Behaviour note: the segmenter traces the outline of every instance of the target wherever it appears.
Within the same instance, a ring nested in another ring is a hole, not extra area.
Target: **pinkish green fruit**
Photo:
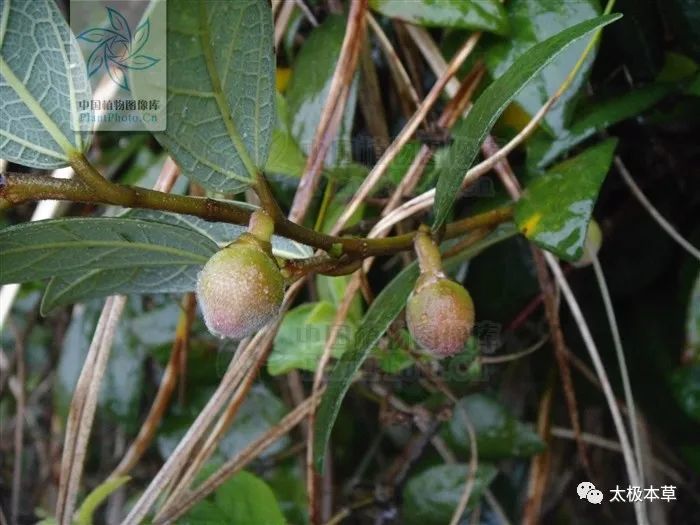
[[[242,339],[254,333],[278,315],[284,294],[284,280],[277,265],[271,256],[253,242],[246,242],[241,239],[218,252],[211,257],[198,276],[196,292],[206,325],[210,332],[216,335],[233,339]]]
[[[464,287],[438,273],[425,272],[420,276],[406,307],[406,320],[411,335],[422,348],[436,357],[447,357],[462,351],[474,327],[474,307],[471,297]]]

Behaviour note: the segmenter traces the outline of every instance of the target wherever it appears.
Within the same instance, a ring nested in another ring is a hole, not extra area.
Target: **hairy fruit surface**
[[[415,340],[423,349],[437,357],[447,357],[462,351],[474,327],[474,308],[472,300],[466,289],[459,284],[441,275],[424,273],[419,279],[406,307],[406,319],[409,330]]]
[[[237,241],[213,255],[206,264],[198,276],[196,292],[207,328],[215,335],[235,339],[241,339],[254,333],[274,318],[279,312],[284,294],[284,280],[277,265],[270,255],[253,243]]]

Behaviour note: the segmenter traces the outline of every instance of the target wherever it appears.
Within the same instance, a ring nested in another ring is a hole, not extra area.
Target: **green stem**
[[[432,239],[428,228],[421,226],[414,238],[414,247],[417,255],[421,273],[430,273],[434,274],[442,271],[442,261],[439,249]]]
[[[271,216],[264,210],[257,210],[251,214],[251,216],[248,227],[248,232],[254,236],[259,240],[267,243],[271,242],[271,238],[274,231],[274,222]]]
[[[136,187],[119,185],[102,179],[108,185],[109,191],[103,191],[102,187],[96,188],[80,180],[60,179],[33,174],[6,173],[0,177],[0,208],[29,201],[52,199],[95,204],[114,205],[131,208],[151,209],[200,217],[209,221],[248,225],[252,211],[235,205],[214,199],[170,194]],[[335,256],[345,254],[354,259],[391,254],[412,249],[416,232],[380,239],[371,239],[351,237],[339,237],[323,234],[280,217],[274,218],[276,234],[325,251]],[[446,227],[444,238],[454,238],[474,229],[494,226],[512,219],[512,206],[506,206],[451,223]]]
[[[284,218],[284,214],[275,198],[269,183],[263,172],[256,171],[254,189],[260,200],[262,209],[271,217],[276,220]]]
[[[129,197],[129,193],[126,188],[112,183],[103,177],[86,158],[82,153],[76,152],[69,157],[69,161],[77,176],[89,187],[94,191],[106,198],[120,199],[122,202]]]

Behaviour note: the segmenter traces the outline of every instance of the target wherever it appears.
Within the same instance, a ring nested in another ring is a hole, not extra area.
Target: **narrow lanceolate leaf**
[[[596,199],[603,181],[610,168],[617,140],[609,139],[554,167],[528,185],[516,206],[514,215],[516,223],[522,234],[539,246],[566,260],[575,261],[582,257],[588,226]]]
[[[413,24],[418,24],[426,26],[451,27],[490,31],[502,35],[507,34],[509,26],[507,13],[500,0],[443,0],[439,3],[432,0],[370,0],[371,7],[386,16],[403,20]]]
[[[167,224],[124,218],[77,218],[41,221],[14,226],[0,231],[0,284],[23,282],[57,276],[74,275],[79,272],[86,273],[98,269],[160,268],[171,272],[173,267],[185,267],[204,264],[217,247],[211,240],[193,230]]]
[[[484,58],[487,67],[494,78],[501,76],[520,56],[527,55],[533,46],[576,24],[592,19],[601,13],[599,0],[578,0],[574,2],[557,0],[509,0],[507,4],[512,32],[505,39],[494,39],[487,47]],[[587,41],[579,41],[566,49],[554,60],[540,71],[514,99],[528,114],[533,115],[559,88],[586,47]],[[590,52],[584,61],[568,89],[561,96],[556,105],[546,113],[543,124],[556,135],[569,123],[571,114],[580,97],[579,93],[587,81],[589,72],[595,59],[595,52]]]
[[[85,64],[74,37],[54,0],[0,0],[0,157],[27,166],[49,169],[65,166],[71,153],[84,150],[89,139],[88,132],[72,131],[79,129],[77,99],[88,98],[90,90]]]
[[[355,334],[353,340],[333,369],[328,380],[328,386],[318,410],[314,432],[314,451],[316,468],[322,472],[325,449],[334,423],[344,397],[351,384],[355,374],[380,338],[404,307],[419,274],[418,264],[414,262],[406,268],[391,281],[377,297],[369,308]]]
[[[336,364],[328,380],[328,386],[320,404],[314,430],[314,462],[319,471],[323,470],[324,452],[343,399],[351,384],[354,376],[381,336],[404,307],[419,274],[418,266],[415,262],[408,266],[391,281],[377,297],[368,310],[354,333],[353,338]],[[445,272],[451,272],[456,265],[477,255],[487,248],[514,235],[516,230],[509,224],[504,224],[490,235],[477,243],[445,261]]]
[[[96,268],[87,272],[82,271],[53,277],[46,288],[41,306],[42,314],[46,314],[56,307],[98,297],[103,297],[114,294],[179,293],[194,291],[198,272],[204,263],[197,264],[150,267],[136,266],[123,269],[105,268]],[[154,210],[131,210],[121,217],[178,226],[202,236],[211,241],[212,250],[209,254],[213,254],[217,247],[223,247],[246,231],[244,227],[232,224],[208,222],[200,218],[163,212]],[[289,239],[274,235],[272,239],[273,254],[285,258],[305,258],[313,255],[313,249]]]
[[[272,130],[275,124],[274,93],[274,53],[272,19],[269,2],[262,0],[171,0],[168,5],[168,69],[167,130],[155,136],[168,150],[187,176],[193,178],[211,190],[223,192],[235,192],[251,183],[256,169],[264,166],[268,155]]]
[[[525,85],[545,66],[571,44],[601,27],[618,19],[620,15],[606,15],[576,25],[534,46],[524,55],[518,58],[508,70],[491,84],[479,98],[465,119],[462,134],[454,142],[448,151],[449,161],[439,177],[436,189],[434,229],[440,227],[445,221],[458,194],[463,176],[474,160],[485,137],[505,108]]]

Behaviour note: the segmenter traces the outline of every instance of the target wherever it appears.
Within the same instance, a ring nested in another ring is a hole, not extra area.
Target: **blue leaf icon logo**
[[[90,28],[79,34],[76,38],[92,44],[97,44],[91,53],[87,61],[87,68],[90,77],[104,69],[112,81],[126,91],[130,91],[126,69],[144,70],[152,67],[158,63],[160,59],[140,53],[148,41],[150,34],[150,23],[148,19],[139,26],[133,34],[125,17],[115,9],[107,7],[110,28]]]

